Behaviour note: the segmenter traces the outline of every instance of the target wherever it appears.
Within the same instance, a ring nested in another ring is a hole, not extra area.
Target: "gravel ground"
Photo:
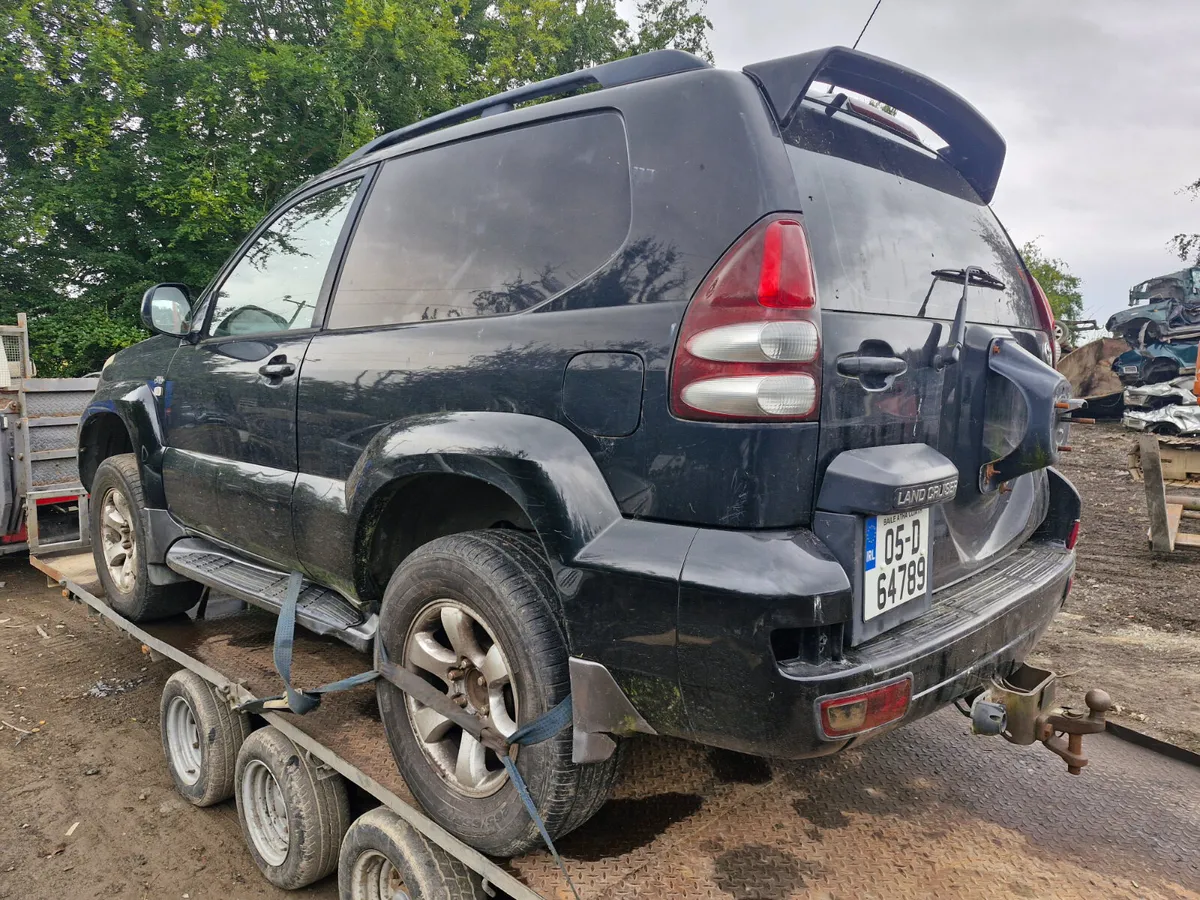
[[[1104,687],[1117,703],[1113,718],[1127,726],[1200,752],[1200,550],[1181,549],[1168,556],[1152,553],[1146,536],[1148,527],[1144,489],[1128,472],[1128,455],[1137,443],[1137,437],[1114,422],[1072,428],[1072,452],[1063,455],[1062,470],[1075,483],[1084,501],[1075,585],[1069,600],[1037,647],[1033,661],[1069,675],[1059,690],[1060,701],[1073,693],[1076,699],[1090,687]],[[1200,523],[1185,520],[1185,527]]]

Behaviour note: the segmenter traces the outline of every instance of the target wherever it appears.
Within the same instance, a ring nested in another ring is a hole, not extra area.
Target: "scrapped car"
[[[496,751],[438,710],[447,702],[505,737],[572,697],[573,726],[513,758],[554,838],[582,824],[604,803],[616,774],[619,738],[652,732],[769,758],[829,755],[965,697],[1017,668],[1068,596],[1080,498],[1053,464],[1067,437],[1068,384],[1053,368],[1053,321],[1047,301],[989,206],[1006,153],[1003,138],[965,99],[914,71],[869,55],[835,47],[724,72],[689,54],[663,50],[517,89],[383,135],[284,199],[195,297],[180,283],[148,290],[142,316],[157,335],[112,357],[79,427],[80,473],[91,497],[98,572],[113,606],[137,620],[180,614],[208,587],[278,611],[292,573],[300,573],[298,621],[421,676],[434,704],[379,680],[379,710],[397,765],[420,804],[443,826],[491,855],[517,854],[540,840]],[[940,137],[928,144],[840,97],[846,91],[892,106]]]
[[[1123,426],[1132,430],[1175,436],[1187,436],[1200,434],[1200,408],[1195,405],[1172,404],[1171,405],[1139,409],[1126,409],[1123,416]]]
[[[1124,391],[1124,402],[1126,407],[1141,409],[1156,409],[1170,405],[1193,406],[1197,405],[1197,399],[1191,390],[1194,386],[1194,378],[1186,377],[1167,382],[1127,387]]]
[[[1130,308],[1112,315],[1105,325],[1108,331],[1129,341],[1134,348],[1141,348],[1159,341],[1200,338],[1200,267],[1193,267],[1138,283],[1130,291]]]
[[[1123,385],[1157,384],[1174,380],[1183,375],[1192,374],[1196,371],[1197,343],[1161,343],[1157,342],[1129,349],[1114,358],[1111,367]]]

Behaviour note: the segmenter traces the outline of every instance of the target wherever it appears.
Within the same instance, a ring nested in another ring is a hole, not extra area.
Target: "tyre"
[[[350,827],[342,843],[338,866],[339,900],[392,900],[396,897],[421,900],[482,900],[484,895],[477,878],[463,864],[429,841],[388,809],[380,807],[361,815]]]
[[[248,716],[234,712],[207,681],[191,671],[182,670],[173,674],[165,684],[160,704],[160,730],[169,770],[178,792],[195,806],[207,807],[233,797],[236,761],[240,747],[253,730]]]
[[[235,794],[241,830],[255,862],[268,881],[285,890],[299,889],[324,877],[336,869],[340,844],[349,826],[349,806],[346,786],[340,775],[320,771],[296,745],[273,726],[257,730],[244,742],[237,756]]]
[[[144,549],[147,545],[144,520],[140,513],[145,506],[139,469],[134,454],[122,454],[105,459],[97,469],[91,489],[90,524],[96,569],[111,607],[136,623],[180,614],[198,602],[203,586],[192,582],[155,585],[150,582]]]
[[[467,710],[507,735],[554,707],[569,694],[568,650],[549,567],[537,540],[518,532],[497,529],[456,534],[431,541],[411,554],[392,575],[382,603],[378,636],[391,660],[416,672]],[[378,699],[387,738],[400,771],[418,801],[433,819],[470,845],[492,856],[509,857],[541,845],[541,838],[498,756],[446,719],[381,679],[377,684]],[[570,728],[544,742],[515,748],[512,755],[552,838],[560,837],[587,821],[607,799],[617,774],[618,754],[601,763],[574,765]]]

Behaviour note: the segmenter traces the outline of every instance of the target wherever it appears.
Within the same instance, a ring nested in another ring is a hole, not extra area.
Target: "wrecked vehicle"
[[[1127,387],[1124,393],[1124,400],[1126,407],[1142,409],[1156,409],[1166,406],[1174,405],[1193,406],[1197,404],[1197,399],[1192,390],[1195,381],[1191,376],[1167,382]]]
[[[204,585],[275,612],[298,584],[298,621],[415,674],[428,686],[421,700],[384,676],[377,681],[382,724],[404,780],[433,820],[485,853],[508,857],[540,843],[504,761],[518,767],[552,838],[578,827],[602,806],[616,778],[619,738],[648,731],[767,757],[825,756],[980,691],[1016,672],[1067,597],[1074,571],[1080,497],[1054,464],[1068,436],[1069,383],[1055,371],[1051,307],[989,206],[1003,164],[1005,141],[965,99],[908,68],[865,54],[835,47],[725,72],[676,50],[636,56],[492,97],[381,136],[285,198],[195,297],[180,283],[147,290],[142,317],[155,336],[110,358],[79,427],[79,476],[90,491],[96,567],[111,605],[138,622],[179,613],[196,602]],[[816,81],[863,93],[915,117],[948,143],[938,150],[816,95]],[[507,737],[570,699],[574,726],[505,757]]]
[[[1147,409],[1126,409],[1123,418],[1123,426],[1134,430],[1166,435],[1200,435],[1200,408],[1195,405],[1182,405],[1174,404],[1162,407]]]
[[[1142,282],[1130,289],[1129,297],[1130,308],[1115,314],[1107,320],[1106,327],[1112,334],[1125,338],[1134,348],[1142,348],[1160,341],[1200,338],[1200,267],[1192,267]]]
[[[1197,344],[1193,343],[1153,343],[1143,347],[1131,348],[1114,358],[1111,367],[1123,385],[1154,384],[1173,380],[1182,375],[1193,374],[1196,368]]]

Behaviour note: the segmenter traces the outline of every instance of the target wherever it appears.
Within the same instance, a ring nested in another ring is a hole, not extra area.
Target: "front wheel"
[[[391,660],[418,674],[461,707],[506,736],[554,707],[569,694],[568,648],[557,608],[555,588],[539,542],[524,534],[496,529],[441,537],[417,549],[395,572],[384,595],[378,635]],[[472,846],[493,856],[510,857],[539,845],[542,841],[498,756],[445,717],[381,680],[376,687],[386,734],[398,767],[416,798],[433,819]],[[572,732],[568,728],[543,743],[514,748],[512,755],[551,836],[557,838],[587,821],[606,800],[617,773],[617,756],[593,765],[572,763]]]
[[[91,488],[90,524],[96,569],[111,607],[135,623],[183,613],[198,601],[203,587],[190,581],[157,586],[150,582],[146,556],[147,539],[144,518],[141,513],[145,506],[139,469],[134,454],[120,454],[104,460],[97,469]]]

